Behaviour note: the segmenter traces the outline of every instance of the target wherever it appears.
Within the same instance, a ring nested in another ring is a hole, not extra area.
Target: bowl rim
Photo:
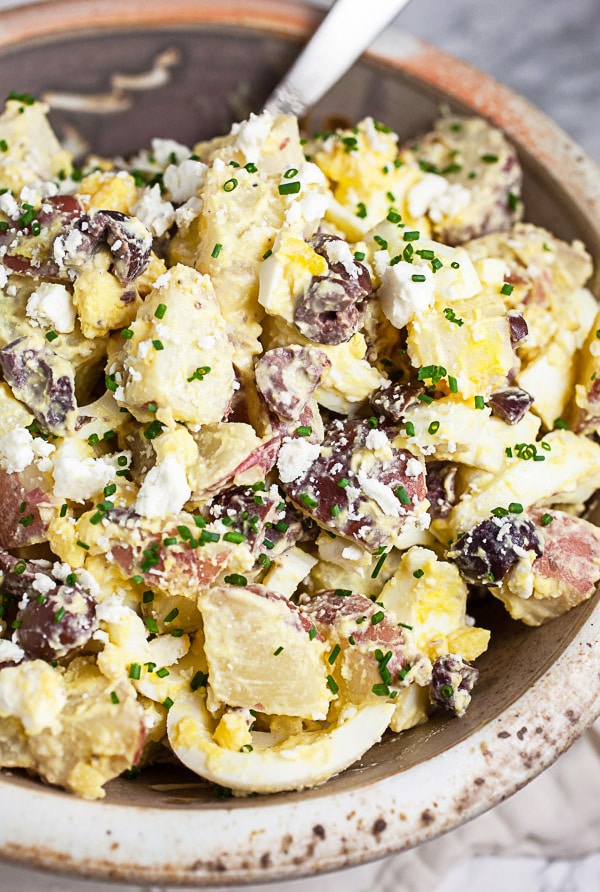
[[[322,797],[244,803],[243,809],[220,802],[216,808],[186,809],[183,823],[180,809],[131,806],[103,801],[90,802],[60,793],[50,798],[48,788],[25,786],[0,777],[3,806],[0,821],[0,858],[27,866],[80,876],[129,882],[197,886],[220,886],[303,876],[355,865],[413,847],[469,820],[511,795],[551,764],[600,713],[600,603],[596,605],[560,656],[520,698],[460,743],[411,768],[410,796],[406,796],[406,774],[402,772],[378,781],[335,793],[324,810]],[[367,57],[441,91],[492,121],[546,166],[560,170],[562,188],[596,232],[600,232],[600,171],[565,132],[527,101],[486,74],[423,41],[391,28],[375,42]],[[51,0],[0,12],[0,52],[35,38],[52,39],[67,30],[87,31],[113,27],[153,27],[203,24],[248,25],[303,40],[324,15],[322,9],[284,0],[173,0],[127,0]],[[145,828],[158,821],[161,833],[153,835],[150,849]]]

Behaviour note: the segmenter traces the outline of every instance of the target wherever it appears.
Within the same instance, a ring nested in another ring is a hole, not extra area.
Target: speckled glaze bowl
[[[600,711],[600,608],[597,597],[538,630],[512,623],[498,603],[486,603],[477,610],[478,625],[492,624],[491,649],[478,662],[482,677],[468,714],[461,720],[435,715],[428,724],[382,741],[359,764],[320,787],[300,793],[217,801],[211,787],[185,771],[164,766],[110,783],[105,801],[87,802],[16,773],[0,775],[0,855],[5,859],[78,875],[141,883],[213,886],[297,876],[353,865],[419,844],[475,816],[512,794],[545,768],[582,733]],[[159,135],[190,143],[228,130],[232,121],[258,110],[322,15],[308,7],[268,0],[60,0],[0,14],[0,83],[3,90],[27,91],[51,101],[53,126],[71,145],[103,154],[127,153]],[[600,174],[564,134],[526,102],[480,72],[404,34],[390,30],[310,115],[308,129],[369,114],[390,124],[403,138],[428,128],[443,102],[456,111],[474,111],[500,125],[517,145],[526,175],[525,200],[529,218],[567,239],[580,237],[597,259],[600,255]]]

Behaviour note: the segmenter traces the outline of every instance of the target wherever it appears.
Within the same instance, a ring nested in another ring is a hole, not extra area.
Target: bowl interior
[[[0,81],[6,93],[13,89],[52,101],[51,121],[59,135],[100,155],[127,154],[146,144],[154,137],[173,138],[187,144],[228,131],[230,123],[258,110],[299,49],[297,37],[246,25],[192,24],[73,30],[62,36],[39,37],[0,48]],[[500,605],[489,598],[471,606],[478,623],[493,629],[490,649],[478,662],[481,674],[472,705],[462,721],[435,715],[429,724],[383,740],[360,763],[319,788],[299,794],[278,794],[276,800],[326,796],[339,790],[368,784],[435,756],[471,734],[514,702],[544,673],[575,635],[595,606],[597,598],[539,629],[529,629],[509,619]],[[428,128],[444,103],[460,113],[469,110],[408,73],[366,58],[312,111],[306,122],[307,130],[320,129],[334,121],[352,122],[368,114],[389,124],[404,139]],[[528,220],[548,227],[564,239],[582,238],[596,258],[600,253],[598,231],[566,194],[557,175],[543,168],[534,155],[521,146],[520,153],[526,177],[525,198]],[[133,780],[118,779],[108,784],[108,801],[125,805],[141,804],[162,807],[230,808],[216,797],[214,788],[182,769],[165,765],[146,770]],[[162,71],[163,82],[151,87],[152,78],[126,81],[114,75],[130,76]],[[38,783],[14,772],[6,782],[29,785]],[[236,807],[256,806],[257,798],[236,801]],[[48,788],[47,795],[68,796]]]

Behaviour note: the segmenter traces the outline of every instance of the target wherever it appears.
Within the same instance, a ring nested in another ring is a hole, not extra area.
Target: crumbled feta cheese
[[[19,205],[13,196],[10,192],[4,192],[0,197],[0,210],[13,220],[18,218],[21,213]]]
[[[45,328],[50,327],[60,333],[69,333],[73,331],[75,326],[75,310],[71,295],[64,285],[57,283],[46,282],[39,285],[37,289],[32,292],[26,304],[26,314],[32,324]]]
[[[185,159],[189,158],[191,151],[188,147],[172,139],[167,139],[155,137],[151,140],[152,156],[160,167],[164,167],[175,159],[177,164],[181,163]]]
[[[110,462],[103,458],[94,458],[87,455],[83,455],[79,444],[66,441],[57,450],[53,465],[54,495],[58,498],[64,498],[81,503],[95,496],[116,476],[116,470]]]
[[[272,115],[267,112],[258,115],[251,113],[248,119],[240,123],[235,123],[231,129],[231,135],[237,136],[234,145],[234,149],[241,152],[247,162],[256,162],[262,152],[265,143],[271,131],[274,119]]]
[[[431,173],[425,173],[422,179],[411,188],[407,197],[408,207],[410,215],[416,218],[428,214],[434,222],[440,222],[443,217],[455,217],[469,204],[471,197],[470,191],[460,184],[456,183],[451,183],[445,177]]]
[[[202,209],[203,205],[203,200],[195,196],[189,198],[187,201],[175,210],[175,223],[179,229],[184,229],[188,228],[192,221],[198,217]]]
[[[372,451],[376,451],[389,448],[389,440],[385,431],[377,429],[371,429],[367,435],[365,442],[365,447]]]
[[[342,558],[347,561],[354,562],[362,560],[364,554],[363,550],[356,546],[350,545],[351,546],[344,547],[341,553]]]
[[[25,654],[24,650],[20,646],[13,642],[5,639],[0,639],[0,664],[11,662],[18,663],[24,658]]]
[[[364,134],[368,141],[370,149],[376,152],[386,152],[389,148],[389,140],[398,141],[398,136],[394,133],[390,132],[384,133],[377,129],[374,119],[369,116],[363,120]]]
[[[8,276],[6,268],[0,264],[0,288],[4,288],[8,282]]]
[[[409,263],[405,261],[399,261],[396,265],[386,267],[379,293],[382,310],[392,325],[399,329],[403,328],[415,315],[421,313],[429,307],[433,301],[434,289],[433,273],[428,265],[423,263]],[[414,275],[423,277],[423,281],[414,281]]]
[[[347,242],[341,239],[325,242],[325,253],[330,264],[341,263],[348,275],[352,278],[358,278],[358,269],[351,249]]]
[[[191,496],[191,489],[188,483],[185,469],[175,455],[167,455],[161,462],[149,470],[139,490],[134,509],[141,515],[148,518],[163,517],[178,513]]]
[[[417,459],[413,457],[408,459],[405,473],[407,477],[416,477],[420,476],[423,472],[422,465]]]
[[[50,577],[42,573],[36,573],[31,587],[37,592],[44,595],[56,587],[56,582]]]
[[[19,473],[38,459],[36,463],[41,471],[48,470],[50,466],[48,456],[55,451],[55,447],[41,438],[33,438],[26,428],[16,427],[0,438],[0,466],[10,473]]]
[[[101,622],[118,625],[124,620],[130,608],[126,607],[123,603],[121,598],[117,595],[111,595],[96,606],[96,619]]]
[[[133,212],[146,227],[153,236],[160,237],[168,230],[175,220],[175,210],[171,202],[163,201],[159,185],[155,184],[154,186],[145,188],[140,198],[133,208]]]
[[[283,442],[278,455],[277,462],[280,478],[283,483],[292,482],[305,474],[320,454],[320,445],[308,442],[304,439],[291,439]]]
[[[207,167],[203,162],[187,158],[178,165],[169,164],[164,173],[163,182],[165,187],[170,193],[172,201],[178,204],[182,204],[191,198],[197,196],[198,192],[204,184]]]
[[[374,500],[379,506],[385,515],[396,517],[400,515],[400,504],[390,487],[382,483],[378,480],[368,476],[364,469],[360,469],[358,473],[358,481],[365,495]]]

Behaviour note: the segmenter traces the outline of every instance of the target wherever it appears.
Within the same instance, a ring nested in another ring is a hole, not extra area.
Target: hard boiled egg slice
[[[371,746],[378,742],[386,729],[395,710],[395,704],[387,702],[371,704],[358,709],[352,708],[343,713],[337,723],[326,730],[308,731],[286,737],[269,733],[252,732],[252,750],[240,752],[221,747],[212,736],[216,723],[205,707],[203,693],[185,693],[177,698],[168,715],[168,738],[173,750],[181,762],[197,774],[210,781],[237,791],[267,793],[302,789],[320,784],[357,761]]]

